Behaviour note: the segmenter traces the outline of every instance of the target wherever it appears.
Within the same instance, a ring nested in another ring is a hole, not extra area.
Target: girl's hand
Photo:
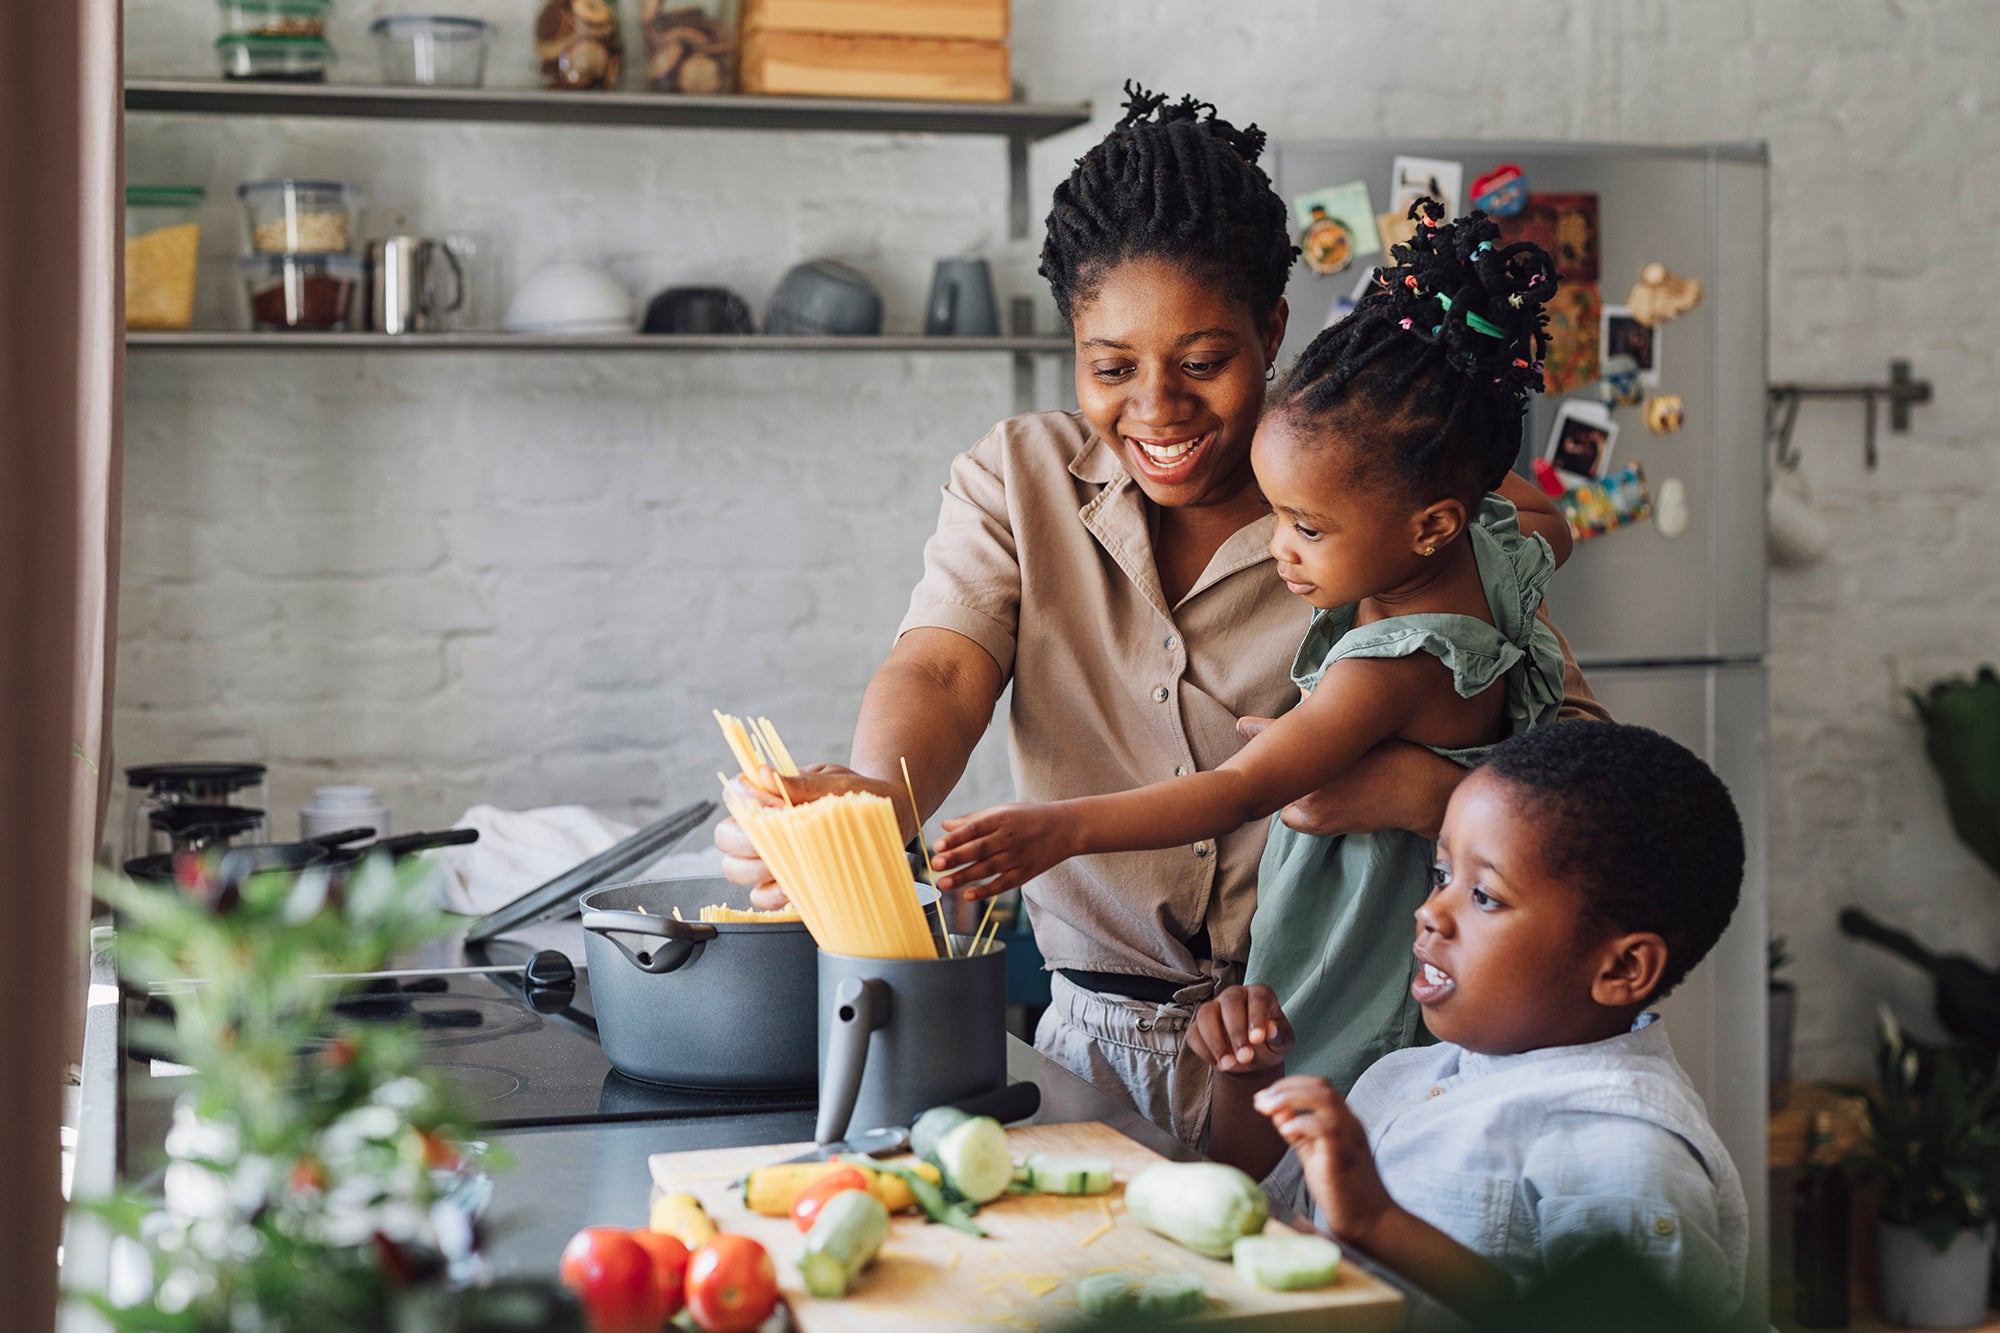
[[[939,890],[960,892],[966,900],[980,900],[1019,886],[1075,854],[1071,838],[1071,820],[1056,803],[1020,803],[993,807],[970,815],[942,821],[943,832],[934,845],[933,868],[941,872]]]
[[[1187,1048],[1222,1073],[1246,1075],[1279,1067],[1294,1044],[1294,1034],[1271,988],[1262,984],[1230,986],[1199,1007],[1187,1033]]]
[[[1255,1094],[1254,1103],[1301,1158],[1308,1189],[1336,1238],[1368,1248],[1369,1237],[1397,1208],[1381,1182],[1362,1126],[1339,1094],[1322,1078],[1296,1076],[1280,1080]]]

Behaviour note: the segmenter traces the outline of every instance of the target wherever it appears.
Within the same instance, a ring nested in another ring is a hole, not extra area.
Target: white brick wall
[[[117,761],[227,754],[266,757],[281,813],[325,780],[373,782],[406,828],[445,822],[471,802],[583,801],[630,818],[708,792],[717,760],[709,706],[769,713],[803,754],[842,755],[861,689],[898,620],[948,459],[1011,407],[1008,364],[971,357],[134,356],[131,360]],[[1038,200],[1113,116],[1122,78],[1198,92],[1276,135],[1472,135],[1642,141],[1767,138],[1772,154],[1772,372],[1779,378],[1876,378],[1900,354],[1938,389],[1909,436],[1883,436],[1881,471],[1861,470],[1857,407],[1809,406],[1798,425],[1809,480],[1844,541],[1828,564],[1773,578],[1773,919],[1799,953],[1802,1070],[1852,1074],[1865,1062],[1869,1010],[1885,994],[1914,1017],[1926,1002],[1913,973],[1835,936],[1836,907],[1864,901],[1935,942],[2000,960],[1993,878],[1951,839],[1902,689],[2000,657],[2000,582],[1990,350],[2000,329],[2000,268],[1987,257],[2000,198],[2000,118],[1994,110],[2000,19],[1984,0],[1443,0],[1429,5],[1016,0],[1015,70],[1035,98],[1093,100],[1099,123],[1035,150]],[[277,173],[330,175],[368,188],[365,228],[482,232],[500,251],[485,297],[557,254],[602,259],[640,295],[675,281],[724,281],[760,305],[786,265],[815,253],[857,261],[884,287],[891,330],[917,327],[932,257],[979,252],[997,260],[1002,295],[1039,294],[1031,243],[1005,241],[1003,149],[987,140],[136,117],[128,126],[133,181],[208,185],[201,321],[242,321],[227,267],[240,239],[234,184]],[[212,10],[198,0],[128,0],[128,66],[137,73],[209,72]],[[530,83],[524,43],[533,0],[453,0],[504,25],[489,81]],[[393,6],[352,0],[334,25],[345,79],[371,77],[366,21]],[[968,780],[968,802],[1005,793],[1004,761],[989,745]]]

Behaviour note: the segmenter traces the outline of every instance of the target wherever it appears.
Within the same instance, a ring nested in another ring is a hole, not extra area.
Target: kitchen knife
[[[776,1165],[830,1161],[837,1157],[869,1156],[884,1157],[907,1151],[911,1129],[906,1126],[892,1126],[872,1130],[830,1143],[819,1145],[804,1153],[781,1161]],[[1039,1110],[1041,1099],[1039,1086],[1031,1081],[1022,1081],[993,1092],[950,1104],[969,1115],[989,1116],[1005,1124],[1027,1118]]]

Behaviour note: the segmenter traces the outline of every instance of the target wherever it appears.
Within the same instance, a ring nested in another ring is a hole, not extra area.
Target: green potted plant
[[[1990,1055],[1973,1047],[1929,1047],[1907,1039],[1886,1006],[1881,1010],[1877,1038],[1877,1087],[1851,1089],[1866,1101],[1868,1151],[1853,1160],[1858,1175],[1879,1185],[1878,1253],[1882,1313],[1894,1324],[1916,1328],[1964,1328],[1984,1319],[1994,1223],[1994,1185],[2000,1182],[2000,1076]]]
[[[1777,974],[1790,960],[1785,937],[1778,936],[1769,939],[1767,956],[1768,988],[1768,1041],[1767,1052],[1770,1108],[1774,1110],[1783,1109],[1788,1099],[1797,998],[1796,985]]]
[[[434,903],[432,880],[419,861],[398,869],[384,856],[371,858],[336,885],[324,869],[230,877],[215,860],[181,862],[172,885],[103,880],[98,895],[119,912],[117,947],[121,976],[171,1004],[172,1020],[135,1019],[131,1035],[191,1070],[175,1108],[159,1190],[78,1202],[125,1238],[126,1260],[110,1291],[85,1296],[115,1329],[184,1333],[491,1327],[506,1323],[505,1309],[530,1308],[535,1328],[576,1327],[574,1303],[545,1283],[511,1284],[506,1294],[462,1292],[483,1277],[476,1222],[491,1188],[492,1155],[471,1141],[451,1088],[421,1066],[421,1042],[412,1025],[344,1019],[335,1004],[365,974],[450,928]]]

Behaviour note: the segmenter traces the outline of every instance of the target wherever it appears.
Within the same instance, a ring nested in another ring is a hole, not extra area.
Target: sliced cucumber
[[[952,1106],[940,1106],[924,1112],[912,1125],[910,1137],[910,1150],[921,1159],[940,1165],[936,1158],[936,1145],[946,1134],[973,1117],[966,1112]]]
[[[971,1117],[944,1134],[935,1145],[936,1160],[950,1186],[973,1203],[985,1203],[1004,1193],[1013,1180],[1014,1165],[1006,1132],[999,1122],[989,1117]]]
[[[1109,1159],[1096,1156],[1056,1156],[1036,1151],[1024,1163],[1028,1183],[1035,1192],[1062,1195],[1093,1195],[1108,1192],[1114,1185],[1114,1167]]]
[[[1080,1280],[1077,1290],[1078,1305],[1084,1314],[1099,1318],[1136,1315],[1152,1319],[1177,1319],[1200,1312],[1206,1300],[1205,1286],[1197,1275],[1181,1272],[1145,1276],[1119,1271],[1092,1275]]]
[[[1329,1286],[1336,1278],[1341,1257],[1340,1247],[1332,1241],[1321,1237],[1301,1235],[1282,1236],[1261,1235],[1237,1239],[1232,1248],[1233,1265],[1240,1276],[1256,1285],[1273,1290],[1301,1290]]]
[[[807,1235],[799,1264],[804,1285],[814,1297],[837,1298],[844,1296],[850,1283],[874,1259],[889,1231],[889,1215],[885,1206],[865,1190],[846,1190],[826,1200]]]

